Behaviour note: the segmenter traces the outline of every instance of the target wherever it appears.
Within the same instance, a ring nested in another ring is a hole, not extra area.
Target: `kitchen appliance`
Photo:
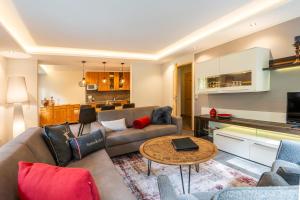
[[[300,92],[288,92],[287,95],[287,123],[294,124],[300,124]]]
[[[88,90],[97,90],[98,88],[97,84],[88,84],[86,88]]]

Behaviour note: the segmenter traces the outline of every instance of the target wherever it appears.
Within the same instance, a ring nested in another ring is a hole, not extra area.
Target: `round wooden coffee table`
[[[191,166],[195,164],[197,173],[199,169],[199,163],[207,161],[211,159],[216,155],[218,151],[216,146],[212,143],[206,140],[190,136],[184,135],[174,135],[172,136],[165,136],[151,139],[143,143],[140,147],[140,152],[144,157],[148,159],[148,176],[150,175],[151,167],[151,161],[163,164],[170,165],[178,165],[180,169],[181,181],[182,185],[183,193],[185,193],[184,184],[182,173],[182,166],[187,165],[189,169],[188,184],[188,193],[190,193],[190,184]],[[185,138],[187,137],[191,138],[199,147],[199,150],[185,151],[176,151],[171,143],[172,139]]]

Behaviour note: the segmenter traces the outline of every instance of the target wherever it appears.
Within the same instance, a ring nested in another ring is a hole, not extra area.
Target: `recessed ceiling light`
[[[1,50],[0,55],[8,58],[21,59],[26,59],[31,58],[31,55],[29,54],[17,51],[10,50],[8,51],[2,51]]]

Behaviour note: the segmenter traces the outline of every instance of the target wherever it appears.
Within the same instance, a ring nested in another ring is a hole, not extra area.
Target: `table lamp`
[[[27,102],[28,100],[28,96],[26,84],[25,79],[25,77],[19,76],[15,76],[13,77],[9,77],[8,79],[7,92],[7,103],[12,104],[14,105],[13,124],[13,137],[15,137],[25,131],[25,124],[23,112],[22,103]]]

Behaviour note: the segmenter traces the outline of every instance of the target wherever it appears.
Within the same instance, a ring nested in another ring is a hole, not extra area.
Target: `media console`
[[[288,124],[255,120],[244,119],[238,118],[224,119],[212,118],[208,115],[195,116],[195,136],[201,137],[208,135],[209,121],[221,123],[234,126],[224,126],[224,128],[217,129],[213,131],[213,141],[219,149],[256,162],[269,166],[271,166],[275,159],[280,142],[281,139],[294,140],[300,140],[300,128],[292,128],[292,125]]]

